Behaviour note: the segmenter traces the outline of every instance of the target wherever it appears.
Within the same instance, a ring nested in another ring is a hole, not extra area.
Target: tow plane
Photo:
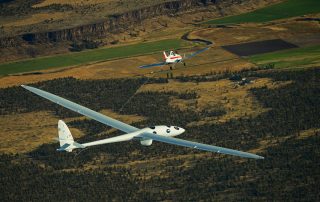
[[[183,63],[185,67],[185,60],[189,59],[209,49],[211,47],[207,47],[202,49],[201,49],[189,55],[184,55],[183,57],[176,52],[172,51],[169,52],[169,56],[164,50],[163,53],[163,62],[156,63],[152,64],[143,65],[138,68],[148,68],[160,66],[169,65],[171,70],[175,64],[179,63]]]
[[[99,122],[117,129],[125,133],[125,134],[118,136],[95,141],[86,143],[81,143],[75,142],[69,129],[65,123],[60,119],[58,123],[58,139],[60,143],[60,147],[57,151],[71,152],[76,149],[81,149],[93,146],[111,143],[134,140],[138,140],[143,146],[150,146],[155,141],[181,146],[183,146],[195,149],[237,156],[246,158],[259,159],[264,159],[264,157],[254,154],[235,150],[211,145],[199,143],[191,141],[176,138],[176,136],[180,135],[185,132],[185,129],[177,126],[166,125],[148,127],[141,129],[135,127],[114,119],[63,98],[45,91],[33,87],[22,85],[22,87],[31,92],[66,108],[95,120]]]

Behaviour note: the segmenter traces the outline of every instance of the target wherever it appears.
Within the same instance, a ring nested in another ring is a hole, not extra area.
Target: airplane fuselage
[[[170,64],[177,63],[181,62],[183,60],[182,56],[172,51],[170,51],[169,55],[166,55],[165,51],[164,53],[163,51],[163,56],[165,60],[166,64]]]
[[[182,57],[180,55],[176,55],[178,56],[169,57],[166,59],[166,63],[169,64],[178,63],[182,61]]]

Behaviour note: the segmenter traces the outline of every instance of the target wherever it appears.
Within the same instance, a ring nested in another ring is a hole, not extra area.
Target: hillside
[[[271,0],[264,0],[254,1],[250,0],[232,1],[229,0],[220,2],[213,1],[187,0],[162,0],[158,1],[146,0],[141,1],[127,0],[118,1],[112,0],[67,1],[61,0],[37,0],[27,1],[17,0],[15,1],[5,1],[0,4],[1,8],[0,16],[1,16],[0,24],[2,25],[2,36],[6,36],[10,37],[27,33],[33,33],[46,32],[66,29],[103,23],[107,30],[105,31],[113,31],[114,28],[111,26],[122,27],[118,24],[114,26],[114,22],[123,23],[126,27],[130,27],[130,23],[156,17],[160,15],[168,15],[172,17],[177,17],[181,14],[188,12],[206,12],[211,11],[213,14],[218,15],[217,6],[221,9],[228,11],[229,7],[240,7],[237,9],[247,10],[262,6],[275,1]]]
[[[142,42],[160,31],[171,33],[183,32],[194,28],[193,24],[208,19],[223,15],[227,15],[233,13],[240,13],[270,4],[278,1],[276,0],[244,0],[234,1],[230,0],[224,1],[179,0],[171,1],[135,1],[131,0],[115,1],[81,1],[77,3],[74,1],[50,1],[40,0],[26,1],[18,0],[4,2],[0,4],[0,53],[2,56],[0,62],[14,61],[23,58],[29,58],[60,53],[66,53],[83,44],[91,48],[114,45],[120,43]]]

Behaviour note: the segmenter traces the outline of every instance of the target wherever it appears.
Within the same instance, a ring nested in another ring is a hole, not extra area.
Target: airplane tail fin
[[[66,151],[71,152],[73,149],[78,148],[84,148],[84,146],[74,141],[73,137],[69,129],[65,123],[61,120],[59,120],[58,125],[58,131],[60,147],[57,151]]]
[[[163,51],[163,56],[164,60],[166,60],[168,56],[167,56],[165,51]]]
[[[75,141],[74,140],[70,131],[66,124],[61,120],[59,120],[58,125],[58,131],[60,146],[62,146],[66,144],[71,144]]]

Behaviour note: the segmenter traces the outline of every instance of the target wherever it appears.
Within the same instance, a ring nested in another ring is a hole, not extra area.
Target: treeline
[[[253,67],[236,71],[226,70],[215,72],[210,72],[208,73],[203,75],[187,76],[181,75],[183,76],[177,76],[174,78],[181,82],[204,82],[217,81],[223,79],[227,79],[234,80],[234,78],[253,77],[257,76],[261,76],[263,72],[271,72],[269,71],[263,71],[266,70],[270,70],[274,69],[274,64],[270,63],[271,64],[262,65],[255,67]]]
[[[270,78],[276,81],[292,81],[291,83],[272,89],[264,87],[252,89],[251,93],[262,105],[270,110],[255,117],[248,116],[222,123],[186,127],[188,123],[199,120],[209,115],[216,116],[222,115],[224,110],[213,109],[202,112],[196,112],[189,110],[182,111],[174,108],[169,104],[172,97],[187,99],[195,99],[197,94],[157,93],[145,92],[136,94],[120,112],[127,114],[136,114],[148,117],[146,121],[135,123],[137,127],[170,123],[187,129],[181,138],[247,151],[254,148],[267,147],[256,153],[266,158],[258,161],[216,154],[203,157],[195,155],[204,152],[156,142],[150,147],[142,147],[139,142],[126,142],[93,147],[81,153],[59,153],[55,151],[57,144],[46,144],[27,154],[28,158],[23,155],[2,155],[0,159],[0,180],[1,200],[35,200],[39,199],[78,200],[91,200],[140,201],[144,200],[155,201],[169,200],[180,201],[250,201],[254,200],[271,201],[319,201],[320,173],[319,167],[320,149],[320,136],[319,132],[320,124],[320,69],[315,69],[291,71],[278,71],[274,70],[246,72],[261,78]],[[96,109],[110,108],[119,112],[124,103],[137,89],[145,80],[82,81],[69,79],[44,82],[35,86],[66,97]],[[91,120],[70,122],[70,125],[79,128],[88,134],[76,140],[80,142],[90,141],[122,134],[118,131],[108,135],[103,133],[108,127]],[[11,108],[2,110],[2,113],[17,113],[35,110],[26,106],[20,101],[14,102],[13,98],[7,97],[11,102]],[[24,94],[26,99],[38,104],[45,101],[30,94]],[[22,92],[12,87],[6,94],[15,97]],[[299,136],[306,129],[311,135],[303,138]],[[272,144],[268,145],[261,140],[273,140]],[[54,106],[47,105],[43,109],[51,110]],[[128,89],[117,92],[119,86]],[[137,161],[146,161],[142,164],[131,164]],[[104,98],[94,98],[100,93]],[[118,95],[127,91],[129,95]],[[167,82],[165,80],[151,82]],[[113,87],[108,88],[106,82]],[[117,96],[112,97],[115,90]],[[187,155],[187,159],[179,155]],[[92,91],[99,88],[99,92]],[[120,165],[127,165],[125,169]],[[103,92],[104,87],[108,93]]]
[[[149,83],[163,83],[168,81],[165,79],[150,79],[146,78],[134,79],[95,80],[80,80],[72,78],[63,78],[61,79],[55,79],[50,81],[37,83],[31,86],[37,87],[70,100],[77,102],[77,103],[88,107],[94,110],[109,109],[118,112],[124,104],[136,91],[142,84]],[[70,117],[79,116],[78,114],[64,108],[33,94],[19,86],[4,89],[0,89],[0,100],[0,115],[20,113],[48,110],[48,111],[52,111],[57,115],[63,117]],[[36,103],[38,104],[31,104]]]

